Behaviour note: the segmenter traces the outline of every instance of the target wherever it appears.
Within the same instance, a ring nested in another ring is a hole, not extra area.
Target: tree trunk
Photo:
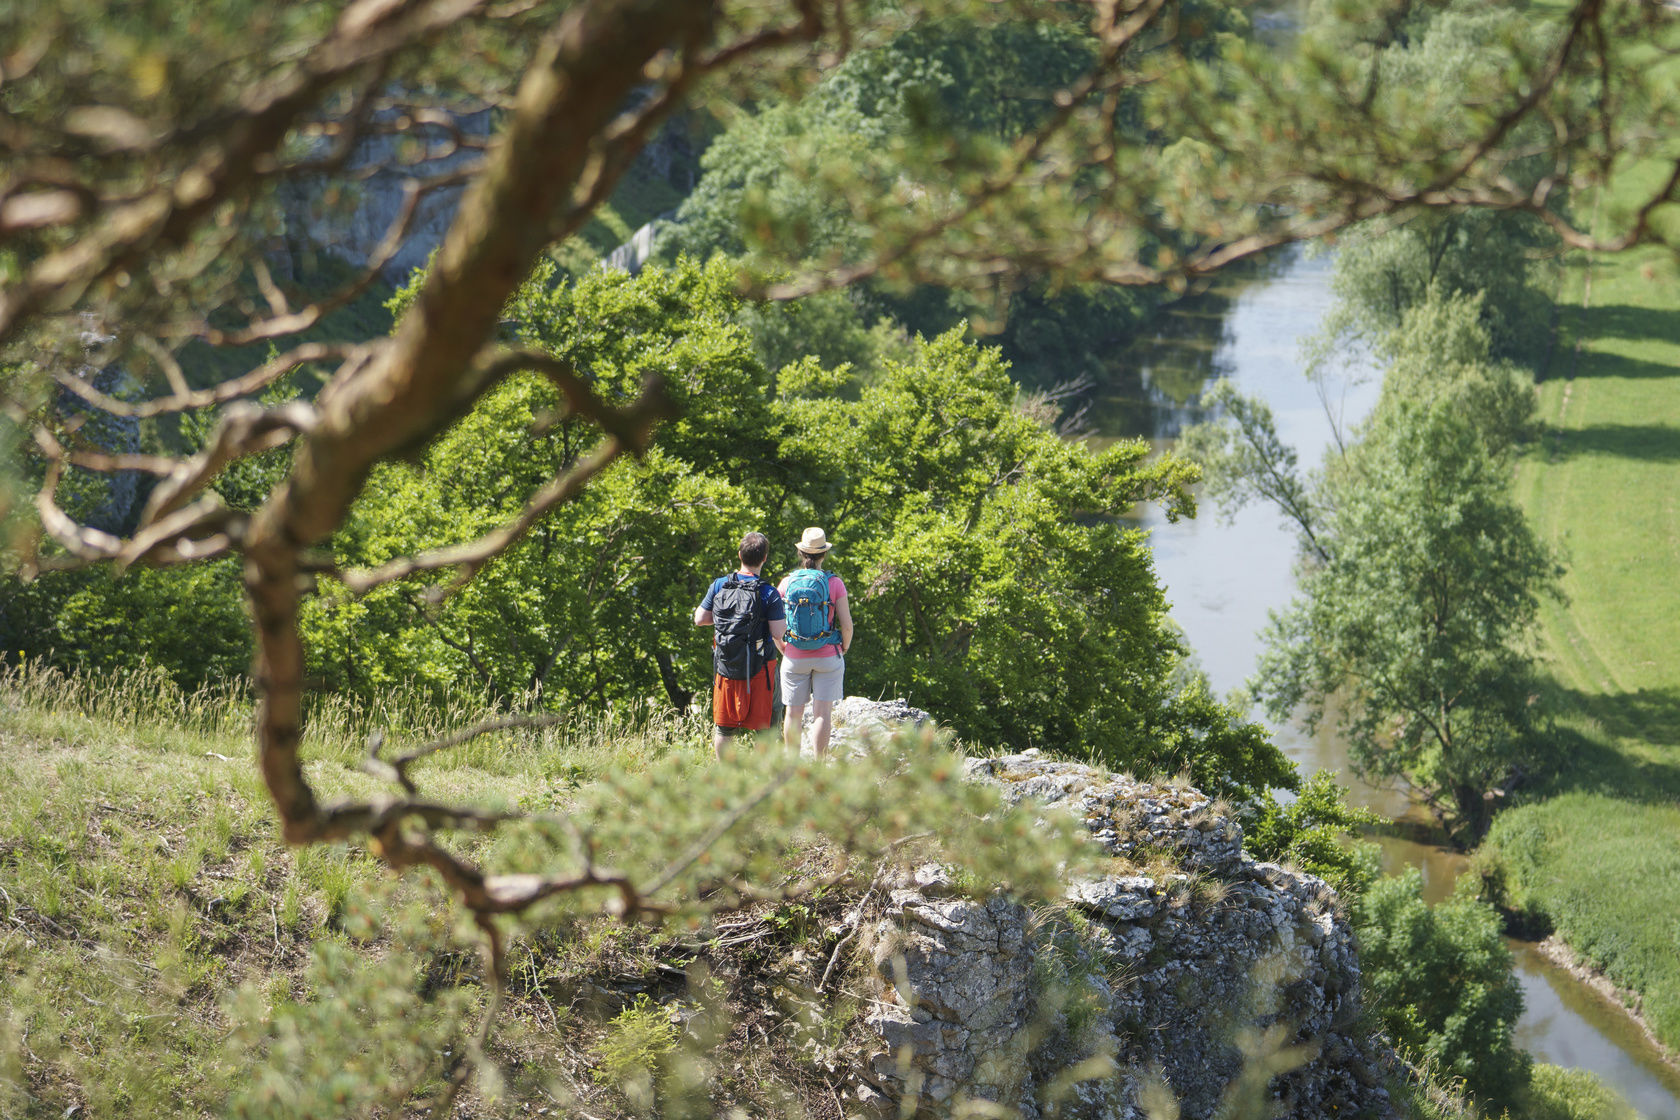
[[[693,691],[682,688],[675,672],[672,659],[666,651],[655,648],[653,655],[659,670],[662,682],[668,696],[679,715],[687,715],[694,696]]]

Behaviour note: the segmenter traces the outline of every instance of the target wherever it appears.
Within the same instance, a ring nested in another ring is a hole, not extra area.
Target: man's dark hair
[[[768,538],[760,532],[749,532],[741,540],[738,551],[739,558],[746,567],[756,567],[764,562],[768,553]]]

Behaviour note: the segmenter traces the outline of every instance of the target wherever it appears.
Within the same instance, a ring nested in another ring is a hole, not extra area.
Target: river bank
[[[1638,1028],[1653,1052],[1680,1078],[1680,1051],[1665,1044],[1645,1016],[1639,994],[1629,989],[1617,986],[1601,971],[1595,968],[1554,933],[1539,941],[1530,943],[1534,950],[1606,1000],[1622,1009],[1632,1024]]]
[[[1665,1047],[1672,1068],[1680,1035],[1680,757],[1680,602],[1672,577],[1680,558],[1680,308],[1673,258],[1647,253],[1576,259],[1559,296],[1561,344],[1539,396],[1545,435],[1519,471],[1516,489],[1539,535],[1569,558],[1564,601],[1542,610],[1541,657],[1551,679],[1547,701],[1556,714],[1558,743],[1570,764],[1497,820],[1487,848],[1516,905],[1545,916],[1574,953],[1572,967],[1625,994],[1615,1005],[1637,1011],[1640,1025]]]

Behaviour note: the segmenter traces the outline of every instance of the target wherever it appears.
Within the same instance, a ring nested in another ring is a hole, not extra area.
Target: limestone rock
[[[874,700],[853,696],[843,698],[833,706],[830,750],[838,757],[861,756],[870,750],[874,742],[904,728],[918,728],[931,725],[932,720],[928,713],[911,706],[903,699]],[[809,705],[805,709],[802,753],[809,754],[814,750],[811,735],[812,713]]]
[[[928,1113],[962,1112],[964,1100],[987,1100],[996,1114],[1141,1120],[1149,1103],[1169,1093],[1184,1118],[1211,1117],[1230,1107],[1232,1094],[1251,1086],[1264,1113],[1299,1117],[1396,1116],[1378,1077],[1384,1054],[1359,1028],[1360,974],[1352,934],[1329,887],[1317,878],[1244,856],[1239,825],[1194,789],[1153,784],[1029,753],[969,762],[971,778],[997,784],[1011,801],[1075,814],[1118,865],[1115,874],[1068,883],[1068,913],[1050,921],[999,893],[984,899],[956,897],[938,868],[918,868],[884,890],[862,924],[859,945],[866,954],[866,1013],[860,1018],[867,1058],[853,1074],[851,1099],[913,1100]],[[870,701],[848,700],[846,727],[879,730],[891,725],[890,710]]]

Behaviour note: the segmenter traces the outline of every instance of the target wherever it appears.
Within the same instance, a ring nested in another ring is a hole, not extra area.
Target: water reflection
[[[1539,1061],[1565,1067],[1591,1069],[1634,1106],[1642,1116],[1656,1120],[1680,1120],[1680,1073],[1656,1059],[1640,1031],[1609,998],[1582,983],[1547,959],[1533,944],[1512,941],[1511,946],[1516,957],[1525,1000],[1525,1013],[1515,1033],[1516,1041]],[[1596,1033],[1567,1029],[1570,1023],[1585,1019],[1600,1025]]]

